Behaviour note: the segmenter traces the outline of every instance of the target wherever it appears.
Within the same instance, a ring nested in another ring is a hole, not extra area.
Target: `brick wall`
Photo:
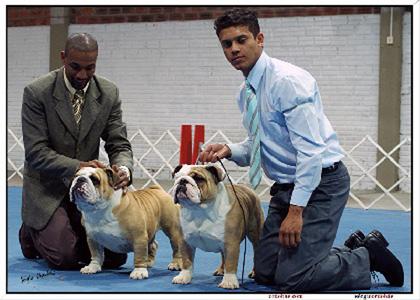
[[[27,7],[23,6],[21,7],[7,7],[7,26],[12,27],[25,26],[50,25],[50,7]]]
[[[140,127],[153,142],[169,128],[178,138],[180,123],[205,124],[207,139],[220,129],[235,142],[243,139],[245,134],[235,100],[236,90],[243,79],[241,73],[234,70],[226,61],[212,27],[212,19],[191,21],[151,22],[98,24],[75,24],[70,26],[70,33],[81,31],[92,33],[98,40],[100,47],[97,72],[109,78],[118,84],[123,102],[124,116],[131,137]],[[268,54],[301,66],[311,72],[318,81],[326,113],[338,134],[344,149],[348,151],[367,134],[377,139],[377,113],[379,73],[379,14],[352,14],[345,15],[314,16],[279,18],[260,18],[261,27],[266,36],[265,49]],[[21,79],[17,70],[9,78],[9,106],[20,107],[21,95],[24,85],[33,77],[45,73],[38,66],[48,66],[47,49],[33,42],[31,27],[23,28],[9,28],[9,52],[15,52],[10,60],[14,61],[16,67],[32,75]],[[376,159],[376,148],[364,143],[354,154],[362,165],[373,165]],[[25,47],[16,43],[22,40],[37,52],[42,52],[37,65],[26,66],[21,57],[25,51]],[[404,20],[404,54],[409,57],[411,49],[407,44],[408,30],[411,24],[410,13],[406,13]],[[19,132],[20,109],[9,109],[9,121],[16,120],[11,128]],[[160,165],[158,156],[152,152],[143,162],[151,169],[157,169]],[[145,153],[146,143],[138,137],[133,141],[137,158]],[[163,142],[163,153],[166,158],[176,146],[167,137]],[[360,172],[350,161],[346,161],[354,180]],[[372,182],[364,180],[356,187],[362,189],[374,187]],[[404,59],[404,74],[409,75],[409,59]],[[401,114],[410,115],[410,105],[404,105]],[[136,169],[135,177],[141,176],[143,171]],[[161,175],[167,178],[170,171],[166,171]],[[403,133],[409,135],[408,126]],[[171,161],[176,164],[178,156]],[[412,163],[406,159],[406,165]]]
[[[142,22],[183,21],[214,19],[223,13],[223,11],[230,8],[217,6],[209,7],[181,7],[171,6],[169,7],[116,7],[78,8],[72,9],[72,23],[77,24],[87,24],[131,22]],[[353,14],[368,13],[378,13],[380,8],[374,7],[253,7],[261,18],[282,17],[298,16],[321,15]]]
[[[212,20],[231,7],[224,6],[193,6],[193,7],[181,6],[95,6],[90,7],[77,7],[71,8],[70,17],[70,23],[75,24],[100,24],[134,22],[154,22],[173,21]],[[273,7],[274,6],[264,7],[259,6],[251,8],[258,12],[259,18],[285,17],[304,16],[366,14],[376,14],[380,12],[380,7],[364,6],[347,6],[335,7],[331,6],[323,7],[295,7],[291,6]],[[49,7],[14,7],[12,6],[8,8],[8,26],[22,26],[45,25],[49,25]]]

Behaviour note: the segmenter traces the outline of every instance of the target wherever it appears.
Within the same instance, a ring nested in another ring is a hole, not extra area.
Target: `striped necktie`
[[[84,102],[84,91],[82,90],[77,90],[74,96],[72,104],[73,105],[73,109],[75,120],[78,126],[79,126],[81,118],[82,110]]]
[[[246,81],[246,122],[249,128],[249,132],[252,140],[251,156],[250,163],[249,177],[251,185],[255,190],[260,183],[262,176],[261,164],[260,145],[260,141],[259,126],[260,118],[258,106],[258,101],[255,93],[253,89],[250,85],[248,81]]]

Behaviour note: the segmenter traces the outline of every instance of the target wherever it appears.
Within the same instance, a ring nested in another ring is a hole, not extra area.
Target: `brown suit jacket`
[[[102,77],[94,76],[91,81],[87,91],[79,130],[74,117],[72,106],[65,86],[63,74],[65,69],[61,68],[37,79],[24,88],[22,111],[22,128],[25,151],[24,177],[23,182],[22,219],[25,224],[37,230],[42,229],[46,224],[63,199],[68,199],[68,194],[71,181],[81,161],[88,161],[98,158],[99,153],[100,137],[105,141],[105,148],[111,164],[123,165],[132,170],[133,164],[132,149],[127,137],[126,127],[122,120],[121,102],[119,98],[118,88],[110,81]]]

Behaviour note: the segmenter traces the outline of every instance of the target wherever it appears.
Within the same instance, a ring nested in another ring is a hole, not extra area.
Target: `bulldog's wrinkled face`
[[[111,198],[114,192],[113,185],[116,174],[112,169],[108,168],[104,169],[100,168],[84,167],[77,172],[72,182],[70,190],[70,201],[74,201],[79,209],[83,210],[91,208],[92,209],[103,204]]]
[[[172,190],[173,196],[175,203],[180,203],[181,206],[185,206],[198,205],[215,198],[217,193],[217,184],[224,179],[225,174],[222,169],[214,165],[181,165],[176,167],[173,174],[175,180],[173,189]]]

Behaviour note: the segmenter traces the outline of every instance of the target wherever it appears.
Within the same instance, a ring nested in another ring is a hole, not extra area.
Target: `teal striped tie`
[[[246,121],[252,141],[251,155],[250,164],[249,177],[251,185],[255,190],[260,183],[262,176],[261,164],[260,145],[260,141],[259,126],[260,118],[257,98],[255,93],[253,89],[250,85],[248,81],[246,81]]]

